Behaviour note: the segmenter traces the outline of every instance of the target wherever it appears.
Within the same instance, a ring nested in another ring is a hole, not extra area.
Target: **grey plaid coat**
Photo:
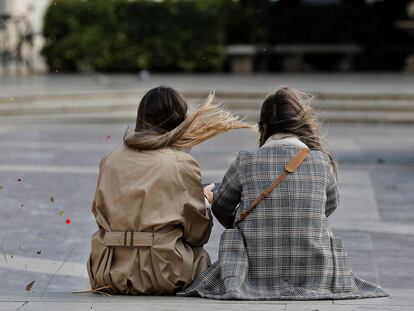
[[[334,236],[326,218],[338,207],[338,194],[336,178],[333,173],[328,157],[320,151],[312,150],[298,169],[279,184],[240,225],[240,229],[226,229],[220,241],[219,260],[198,276],[193,283],[177,295],[186,296],[199,296],[218,299],[286,299],[293,300],[338,299],[381,297],[388,295],[379,287],[356,277],[348,267],[346,251],[340,238]],[[232,224],[239,216],[240,212],[248,208],[261,191],[267,188],[282,171],[287,162],[302,148],[306,146],[296,137],[288,137],[272,136],[264,146],[253,152],[241,152],[229,168],[218,192],[214,197],[212,209],[218,220],[227,228],[232,228]]]

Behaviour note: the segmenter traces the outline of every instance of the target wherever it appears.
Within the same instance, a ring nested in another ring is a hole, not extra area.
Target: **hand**
[[[214,189],[215,185],[216,184],[212,183],[208,185],[204,188],[204,195],[209,204],[211,204],[213,199],[213,194],[212,189]]]

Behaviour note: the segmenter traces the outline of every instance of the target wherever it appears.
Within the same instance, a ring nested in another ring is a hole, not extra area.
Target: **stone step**
[[[54,112],[29,115],[30,114],[11,115],[5,116],[0,114],[0,119],[7,117],[8,120],[16,120],[16,122],[30,118],[31,122],[48,122],[59,121],[70,123],[82,123],[86,122],[97,123],[103,123],[116,122],[133,124],[135,120],[136,110],[117,110],[79,112],[70,112],[64,113]],[[349,111],[318,111],[317,116],[322,123],[376,123],[399,124],[414,124],[414,112],[385,112],[371,111],[367,112]],[[259,110],[231,110],[235,113],[249,122],[257,122],[259,117]]]
[[[136,111],[139,99],[135,98],[124,98],[118,99],[106,98],[104,99],[72,100],[45,102],[28,102],[0,104],[0,115],[25,115],[57,113],[99,112],[112,111]],[[338,100],[316,100],[311,103],[317,111],[321,111],[344,112],[348,111],[361,112],[414,112],[414,102],[406,101],[401,101],[391,102],[387,100],[370,101],[366,100],[362,101]],[[262,100],[255,101],[250,99],[222,99],[218,98],[217,103],[221,104],[226,108],[233,111],[244,110],[260,110]],[[188,98],[190,104],[199,104],[204,100],[200,98]]]
[[[130,120],[134,118],[139,101],[144,93],[140,91],[110,91],[106,92],[71,94],[63,94],[39,96],[25,96],[5,98],[0,98],[0,116],[54,116],[60,118],[72,119],[77,118],[83,119],[108,120]],[[318,115],[322,120],[331,122],[386,123],[414,123],[414,98],[409,93],[399,96],[391,94],[383,94],[379,96],[372,94],[318,94],[312,103]],[[254,93],[232,92],[220,92],[216,94],[218,104],[222,104],[226,109],[247,117],[248,120],[257,121],[261,105],[267,94],[260,92]],[[183,92],[191,105],[201,104],[208,94],[207,92]]]
[[[120,91],[112,90],[107,91],[91,92],[85,92],[62,94],[29,95],[15,96],[0,96],[0,104],[11,103],[44,102],[72,100],[81,100],[104,99],[110,98],[115,99],[129,98],[138,99],[145,94],[145,90],[124,90]],[[321,100],[345,100],[358,101],[363,100],[374,101],[378,100],[397,101],[414,101],[414,93],[410,94],[376,93],[377,94],[369,93],[337,93],[313,92],[312,95]],[[218,91],[215,93],[218,98],[225,99],[243,99],[262,100],[269,94],[265,92],[222,91]],[[182,94],[188,98],[205,98],[210,92],[188,91],[183,91]]]
[[[388,100],[340,100],[336,99],[328,100],[315,99],[310,103],[316,110],[327,111],[377,111],[414,112],[414,101],[410,101],[404,100],[392,102]],[[250,99],[230,99],[221,101],[225,107],[231,109],[260,109],[263,100],[258,101],[254,101]]]
[[[321,122],[336,123],[334,122],[353,123],[387,123],[410,124],[414,124],[414,111],[410,112],[380,111],[316,111],[318,118]],[[239,110],[235,112],[241,116],[245,116],[247,120],[254,121],[258,121],[259,117],[259,112],[255,110]]]
[[[141,97],[145,94],[145,90],[134,90],[89,92],[65,94],[28,95],[16,96],[0,96],[0,104],[30,103],[34,103],[78,101],[109,100],[121,100],[139,101]],[[317,101],[327,102],[356,102],[370,102],[371,104],[388,102],[391,105],[395,105],[396,102],[401,102],[414,104],[414,94],[368,94],[330,93],[316,92],[312,94]],[[219,91],[215,93],[219,100],[234,102],[257,102],[261,103],[269,93],[261,92],[243,92]],[[183,91],[182,94],[187,98],[200,100],[204,99],[208,96],[209,92],[203,92]]]

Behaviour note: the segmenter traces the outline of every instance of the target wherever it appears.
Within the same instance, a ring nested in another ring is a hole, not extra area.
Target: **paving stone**
[[[387,222],[394,223],[408,223],[413,224],[414,222],[413,204],[414,200],[414,165],[406,166],[391,166],[391,165],[372,170],[371,173],[372,181],[374,186],[373,188],[376,193],[378,209],[382,219]],[[413,147],[410,153],[411,160],[414,161],[414,157],[412,153]]]
[[[172,310],[193,310],[210,311],[212,307],[217,307],[221,310],[250,310],[254,307],[254,310],[267,310],[282,311],[286,310],[284,305],[270,306],[261,306],[256,304],[240,305],[236,306],[232,305],[224,305],[214,306],[205,303],[195,304],[189,304],[186,302],[180,303],[175,301],[174,304],[168,304],[164,305],[157,303],[141,303],[137,302],[131,303],[94,303],[94,304],[79,302],[66,302],[59,305],[59,310],[66,311],[70,311],[77,310],[81,311],[85,310],[89,311],[94,310],[100,310],[105,311],[116,310],[135,311],[143,308],[163,311]],[[19,310],[43,311],[48,309],[51,307],[51,303],[34,302],[30,302],[24,306]]]
[[[19,310],[18,308],[22,306],[23,303],[19,302],[0,302],[0,311],[18,310]]]

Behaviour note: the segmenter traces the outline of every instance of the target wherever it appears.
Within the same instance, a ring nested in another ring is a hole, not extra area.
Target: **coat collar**
[[[266,147],[273,147],[283,145],[291,145],[296,146],[302,148],[307,148],[306,144],[305,144],[296,136],[291,134],[283,133],[279,133],[281,134],[276,134],[269,137],[265,143],[261,148]]]

